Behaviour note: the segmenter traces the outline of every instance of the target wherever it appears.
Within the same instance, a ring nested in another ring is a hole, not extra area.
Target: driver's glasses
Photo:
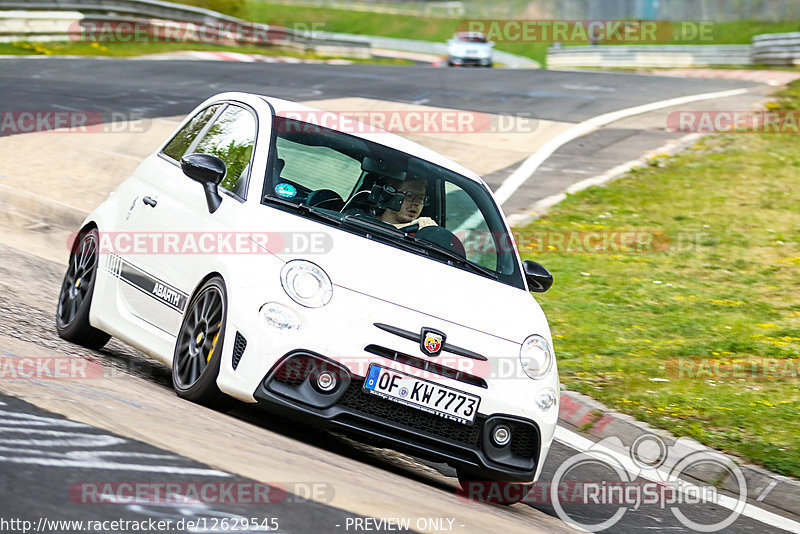
[[[428,204],[430,197],[424,194],[418,193],[409,192],[401,191],[397,192],[404,195],[404,199],[410,203],[420,203],[424,205]]]

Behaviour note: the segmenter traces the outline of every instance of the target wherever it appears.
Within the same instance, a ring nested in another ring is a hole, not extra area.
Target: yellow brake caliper
[[[212,347],[207,357],[207,362],[210,362],[210,358],[211,359],[215,349],[219,334],[219,330],[212,341]],[[218,329],[221,325],[221,323],[218,323]]]

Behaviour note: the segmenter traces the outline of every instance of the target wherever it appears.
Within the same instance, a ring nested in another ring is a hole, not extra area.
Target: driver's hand
[[[428,226],[437,226],[437,224],[432,218],[428,217],[421,217],[411,222],[413,223],[410,224],[418,224],[420,229],[425,227]]]

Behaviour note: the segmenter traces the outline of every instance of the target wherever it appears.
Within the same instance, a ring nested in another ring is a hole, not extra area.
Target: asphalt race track
[[[435,69],[427,67],[343,66],[296,64],[251,64],[232,62],[146,61],[47,58],[47,60],[3,59],[0,85],[4,110],[51,109],[90,109],[102,112],[138,111],[148,117],[183,115],[208,96],[227,90],[248,91],[294,100],[305,100],[353,96],[485,112],[514,114],[524,111],[540,119],[576,122],[610,111],[674,97],[757,85],[749,82],[703,79],[666,78],[662,76],[522,70]]]
[[[54,331],[53,314],[63,266],[6,245],[0,245],[0,349],[16,354],[26,350],[88,358],[102,365],[111,378],[75,384],[38,385],[23,381],[0,381],[0,515],[39,524],[40,518],[71,520],[207,519],[205,531],[197,525],[179,531],[232,532],[207,524],[215,518],[277,519],[278,531],[296,533],[392,531],[391,525],[366,522],[370,516],[441,519],[440,523],[413,523],[408,531],[449,532],[483,532],[497,529],[522,532],[570,532],[548,499],[507,507],[466,503],[456,497],[452,470],[322,433],[244,406],[224,415],[178,400],[171,390],[169,371],[132,349],[114,340],[98,353],[64,343]],[[763,87],[749,82],[581,72],[440,69],[416,67],[299,65],[49,58],[0,60],[0,105],[3,110],[95,110],[105,117],[113,113],[155,118],[184,115],[206,97],[227,90],[245,90],[296,100],[317,100],[352,97],[509,115],[525,112],[541,120],[576,123],[607,112],[669,98],[746,87],[758,92]],[[223,503],[212,507],[158,503],[146,508],[121,502],[91,503],[90,483],[175,482],[184,491],[194,482],[219,480],[259,488],[276,497],[274,504]],[[628,510],[610,532],[690,532],[669,507],[655,504]],[[628,134],[614,130],[565,146],[566,152],[619,143],[638,152],[677,135],[651,135],[646,142],[632,143]],[[566,504],[568,514],[587,523],[598,523],[618,512],[615,506]],[[707,522],[724,519],[731,511],[721,506],[685,504],[679,508],[690,519]],[[568,445],[555,441],[540,479],[550,481],[558,467],[577,453]],[[773,526],[742,515],[723,532],[783,532]],[[601,467],[589,465],[576,475],[576,480],[607,480],[610,474]],[[556,161],[545,171],[555,177],[570,158]],[[19,154],[17,161],[2,163],[19,167],[37,154]],[[250,522],[238,532],[266,531]],[[67,440],[58,446],[47,442],[54,438]],[[620,147],[619,162],[630,154]],[[17,532],[13,528],[0,525],[1,532]]]

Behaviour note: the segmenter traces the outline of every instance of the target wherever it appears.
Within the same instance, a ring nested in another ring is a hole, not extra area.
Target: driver
[[[420,229],[427,226],[436,226],[437,224],[431,217],[419,217],[423,207],[429,198],[426,195],[426,182],[423,180],[417,180],[413,179],[402,181],[390,179],[385,179],[386,184],[395,188],[398,193],[404,194],[405,198],[399,211],[388,209],[378,218],[383,221],[393,225],[399,229],[409,226],[418,225]]]

